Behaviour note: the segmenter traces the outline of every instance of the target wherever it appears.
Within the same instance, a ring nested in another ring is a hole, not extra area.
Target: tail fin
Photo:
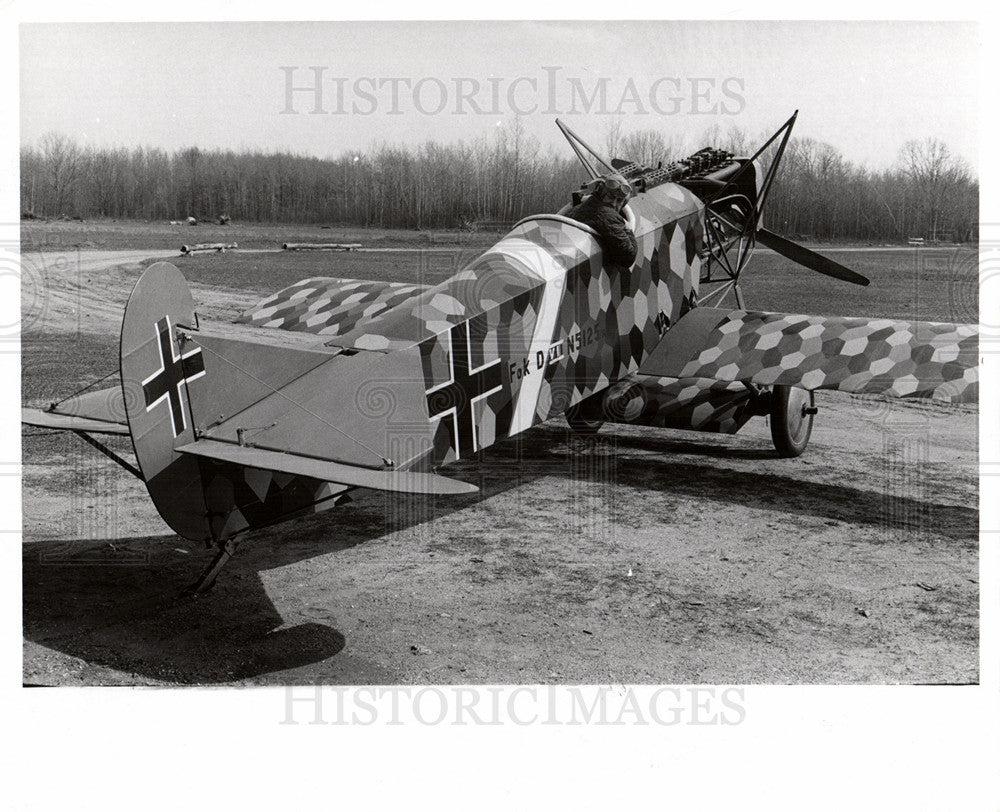
[[[120,348],[120,367],[126,416],[136,458],[153,502],[168,525],[179,534],[190,539],[208,540],[214,536],[208,518],[199,463],[174,451],[175,446],[195,440],[187,388],[204,374],[203,360],[198,353],[185,355],[179,346],[176,333],[178,327],[193,325],[195,319],[193,298],[179,269],[161,261],[149,267],[136,284],[127,303],[123,320]]]
[[[306,512],[333,506],[349,487],[309,477],[201,457],[178,450],[196,441],[196,426],[205,422],[207,410],[230,414],[248,406],[274,388],[329,358],[329,353],[246,343],[241,349],[249,364],[252,357],[258,386],[236,385],[229,370],[216,368],[211,353],[203,353],[194,330],[196,326],[193,298],[179,269],[164,261],[150,266],[136,284],[127,304],[123,320],[120,350],[121,376],[126,416],[135,454],[152,500],[165,522],[179,534],[189,539],[219,541],[248,529],[259,527]]]

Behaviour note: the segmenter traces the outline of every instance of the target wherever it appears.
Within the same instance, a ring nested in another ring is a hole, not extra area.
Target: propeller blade
[[[844,281],[863,286],[869,285],[869,279],[835,262],[766,229],[757,230],[756,237],[758,242],[797,263],[819,273]]]

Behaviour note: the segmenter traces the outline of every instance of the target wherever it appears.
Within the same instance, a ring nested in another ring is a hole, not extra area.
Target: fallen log
[[[180,250],[184,254],[189,254],[200,251],[209,251],[224,252],[231,249],[238,249],[238,243],[206,243],[208,244],[182,245]]]
[[[283,243],[282,249],[291,251],[300,250],[327,250],[350,251],[356,250],[362,248],[362,244],[358,243]]]

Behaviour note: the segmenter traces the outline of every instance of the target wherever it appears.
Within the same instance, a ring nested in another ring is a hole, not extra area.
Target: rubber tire
[[[811,434],[814,414],[804,414],[804,409],[808,406],[812,406],[814,401],[812,393],[800,388],[783,385],[775,385],[772,390],[769,414],[772,441],[780,457],[791,458],[800,456],[807,447]]]
[[[581,415],[583,403],[579,403],[571,407],[565,412],[565,416],[571,428],[578,434],[584,436],[592,436],[596,434],[604,424],[605,421],[600,419],[588,419]]]

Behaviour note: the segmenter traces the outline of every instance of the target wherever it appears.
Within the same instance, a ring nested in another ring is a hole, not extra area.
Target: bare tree
[[[900,163],[903,171],[910,180],[918,196],[923,216],[924,227],[932,240],[936,240],[940,228],[944,225],[941,221],[941,210],[945,198],[953,193],[955,187],[968,179],[968,173],[962,163],[953,157],[947,145],[938,139],[930,137],[922,140],[912,140],[905,143],[900,152]]]
[[[738,156],[749,157],[756,151],[756,147],[752,144],[750,136],[745,130],[733,124],[727,132],[723,142],[720,147],[728,150]]]
[[[20,152],[20,180],[21,208],[22,212],[34,216],[39,203],[37,195],[39,178],[41,173],[40,157],[35,149],[29,146],[22,146]]]
[[[39,145],[49,187],[52,194],[52,214],[64,215],[67,204],[71,204],[83,169],[82,153],[78,145],[63,134],[51,132],[41,138]]]
[[[323,222],[403,228],[448,228],[480,222],[507,223],[532,213],[558,210],[587,177],[569,150],[550,147],[544,152],[518,121],[513,120],[471,144],[375,145],[364,153],[351,152],[327,159],[284,152],[198,150],[191,148],[170,153],[150,147],[81,149],[65,136],[48,135],[38,147],[21,147],[21,211],[43,214],[179,219],[192,213],[202,217],[227,211],[236,221]],[[876,172],[848,161],[834,146],[810,139],[792,138],[766,210],[767,223],[786,234],[825,239],[895,240],[919,234],[962,241],[976,239],[978,184],[972,170],[939,142],[912,142],[903,148],[898,165]],[[652,164],[690,155],[693,146],[654,130],[626,134],[613,125],[606,140],[611,156]],[[693,147],[719,146],[747,154],[766,137],[749,139],[741,130],[717,128]],[[761,158],[765,167],[777,145]]]
[[[88,178],[92,203],[97,208],[97,212],[103,216],[111,216],[118,213],[115,209],[115,197],[120,181],[120,175],[123,165],[121,157],[117,152],[107,149],[91,149],[87,155]]]
[[[608,159],[619,157],[623,135],[623,121],[621,117],[616,117],[607,125],[605,133],[605,154]]]
[[[657,130],[647,129],[632,132],[623,138],[621,144],[621,150],[624,156],[629,160],[641,163],[647,166],[656,166],[659,162],[668,160],[669,152],[667,144],[661,132]]]

